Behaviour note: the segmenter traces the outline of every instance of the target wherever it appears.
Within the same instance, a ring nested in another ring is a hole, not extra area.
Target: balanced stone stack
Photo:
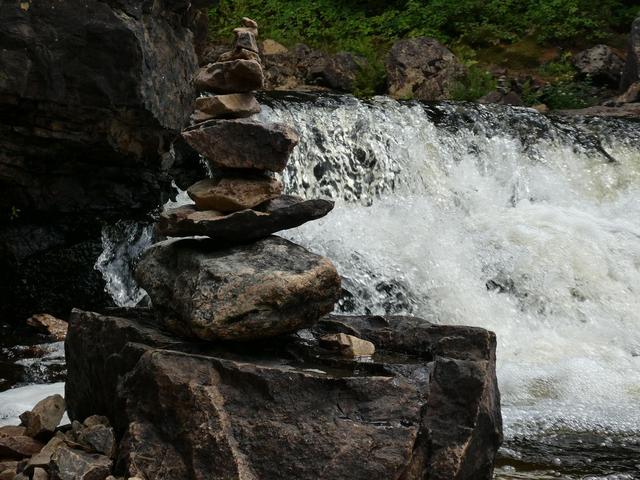
[[[257,23],[244,17],[242,27],[234,30],[235,42],[233,50],[220,56],[219,61],[203,67],[196,76],[196,86],[205,94],[196,100],[193,125],[182,132],[183,138],[205,158],[213,177],[196,182],[186,192],[195,203],[163,212],[158,227],[160,233],[169,237],[210,237],[160,242],[147,251],[137,270],[137,279],[148,293],[159,316],[169,330],[184,336],[193,336],[208,340],[248,340],[289,333],[312,325],[323,315],[331,311],[340,294],[340,278],[331,262],[279,237],[269,236],[275,232],[292,228],[325,215],[334,207],[332,202],[320,199],[308,200],[283,194],[283,184],[273,175],[283,171],[300,137],[292,128],[284,124],[260,122],[249,117],[261,110],[252,92],[263,85],[263,73],[257,46]]]

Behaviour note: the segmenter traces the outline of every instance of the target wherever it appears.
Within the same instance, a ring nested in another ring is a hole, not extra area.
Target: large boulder
[[[71,419],[79,419],[94,411],[107,415],[123,437],[117,475],[159,479],[238,479],[242,478],[314,480],[321,479],[367,480],[375,479],[490,480],[501,433],[499,394],[495,374],[495,335],[479,328],[434,325],[414,317],[326,317],[313,332],[249,345],[218,345],[204,350],[199,344],[172,339],[153,327],[151,314],[134,310],[106,316],[74,310],[66,343],[69,373],[66,391]],[[371,361],[363,363],[341,357],[319,346],[319,336],[346,332],[374,343],[378,351]]]
[[[640,17],[637,17],[633,23],[631,29],[627,53],[627,58],[620,85],[621,90],[626,90],[634,83],[640,81]]]
[[[251,244],[221,249],[220,242],[207,239],[170,240],[156,244],[144,253],[136,269],[136,279],[147,292],[167,329],[181,335],[193,336],[207,340],[248,340],[286,334],[311,326],[323,315],[331,311],[341,294],[340,279],[333,264],[327,259],[309,252],[303,248],[279,237],[270,237]]]
[[[349,92],[353,91],[358,74],[368,65],[366,58],[355,55],[349,52],[338,52],[336,55],[320,57],[309,69],[307,75],[307,80],[311,83],[327,87],[335,90]]]
[[[619,85],[624,67],[624,62],[622,58],[606,45],[601,44],[580,52],[574,56],[572,60],[573,64],[581,75],[589,77],[597,83],[607,85],[615,88]]]
[[[54,4],[39,2],[0,2],[0,145],[0,231],[11,229],[30,250],[27,256],[3,253],[14,248],[10,236],[0,235],[0,291],[0,316],[22,319],[39,310],[67,316],[72,304],[67,292],[74,291],[77,304],[96,306],[102,304],[104,285],[92,267],[96,259],[95,242],[99,243],[102,222],[142,216],[165,201],[170,187],[166,161],[171,139],[187,123],[194,97],[192,78],[197,66],[191,29],[196,7],[185,0],[166,2],[142,2],[130,0],[70,0]],[[86,272],[69,269],[60,255],[89,256]],[[50,270],[45,280],[38,276],[42,270]]]
[[[207,121],[187,129],[182,133],[182,137],[209,162],[213,168],[237,168],[267,170],[274,172],[281,172],[285,167],[292,151],[299,141],[299,135],[288,125],[277,123],[265,123],[254,120],[242,119],[216,120]]]
[[[389,86],[388,93],[397,98],[411,98],[421,100],[440,100],[447,99],[451,88],[457,79],[464,75],[465,69],[452,52],[433,38],[421,37],[399,40],[393,45],[386,59],[386,67]]]
[[[323,217],[333,209],[333,202],[321,199],[304,200],[298,197],[284,195],[268,201],[252,209],[241,210],[226,215],[216,211],[200,211],[192,204],[161,212],[158,229],[161,234],[172,237],[201,236],[208,236],[222,242],[246,242],[265,237],[276,232],[297,227],[307,222]]]

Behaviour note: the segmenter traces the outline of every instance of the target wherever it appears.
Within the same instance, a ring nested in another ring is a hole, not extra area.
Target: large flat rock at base
[[[233,242],[246,242],[265,237],[276,232],[297,227],[307,222],[323,217],[332,210],[334,202],[320,199],[306,200],[292,196],[281,196],[251,209],[242,210],[225,215],[215,211],[199,211],[195,205],[188,205],[168,210],[160,214],[158,229],[161,234],[172,237],[203,236],[208,236],[217,240]]]
[[[193,239],[171,240],[155,244],[144,253],[136,269],[136,279],[147,292],[166,327],[177,334],[196,337],[207,340],[247,340],[270,337],[293,332],[313,325],[322,316],[332,311],[341,294],[341,279],[329,259],[312,253],[300,246],[279,237],[272,236],[247,245],[222,247],[219,242],[209,239]]]
[[[281,172],[286,166],[289,156],[299,141],[299,135],[288,125],[277,123],[264,123],[247,119],[233,119],[231,120],[212,120],[201,123],[189,128],[182,132],[182,137],[215,168],[236,168],[266,170],[274,172]]]
[[[109,316],[74,310],[66,342],[68,371],[66,394],[70,418],[80,420],[94,412],[108,416],[122,438],[117,467],[119,475],[158,479],[214,479],[369,480],[373,479],[490,480],[494,458],[502,437],[499,397],[495,374],[495,335],[480,328],[435,325],[412,317],[326,317],[313,332],[249,344],[206,344],[176,340],[156,329],[151,312],[142,310],[115,311]],[[318,346],[318,336],[341,332],[356,334],[377,344],[377,351],[370,364],[339,358]]]

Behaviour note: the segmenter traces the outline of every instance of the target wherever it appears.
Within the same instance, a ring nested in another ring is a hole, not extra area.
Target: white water
[[[356,305],[352,312],[409,313],[436,322],[481,326],[496,332],[498,340],[498,371],[507,437],[563,430],[621,433],[640,432],[640,161],[640,128],[615,122],[554,122],[524,109],[403,104],[381,98],[367,104],[352,99],[317,98],[307,102],[279,101],[264,109],[261,118],[286,122],[300,131],[302,139],[283,178],[290,192],[310,197],[323,196],[337,199],[336,209],[326,218],[282,234],[334,260]],[[125,304],[139,295],[119,289],[116,299]],[[105,271],[117,274],[118,267],[105,262]]]

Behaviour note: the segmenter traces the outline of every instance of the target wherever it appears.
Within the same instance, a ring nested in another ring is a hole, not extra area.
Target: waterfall
[[[326,218],[280,234],[332,259],[344,279],[347,295],[337,308],[352,313],[408,313],[435,322],[480,326],[496,332],[498,340],[498,369],[507,437],[557,431],[640,432],[640,259],[640,125],[619,120],[554,118],[523,108],[446,103],[432,105],[378,98],[366,102],[345,96],[293,96],[263,97],[264,108],[257,118],[288,123],[299,131],[302,139],[282,177],[289,194],[336,199],[336,208]],[[132,303],[141,297],[126,271],[149,237],[135,229],[136,234],[105,232],[105,254],[99,263],[117,303]],[[131,245],[118,251],[123,239]]]

